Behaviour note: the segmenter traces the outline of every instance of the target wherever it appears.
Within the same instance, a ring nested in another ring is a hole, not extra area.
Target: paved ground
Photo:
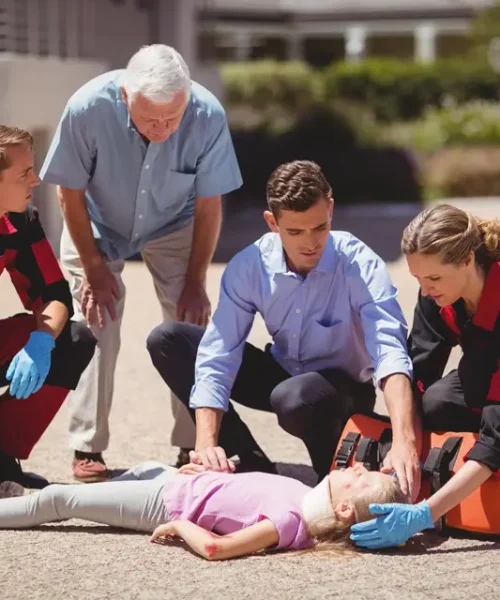
[[[1,597],[10,600],[43,598],[108,599],[157,598],[203,600],[218,598],[258,599],[327,598],[384,600],[403,597],[413,600],[496,597],[494,573],[500,569],[500,543],[466,540],[445,540],[435,536],[421,536],[396,553],[360,554],[355,557],[288,554],[249,558],[223,563],[209,563],[190,554],[180,547],[168,548],[148,544],[147,536],[114,531],[97,525],[70,521],[28,531],[0,532],[0,567]],[[111,468],[125,468],[147,459],[173,460],[175,453],[169,446],[170,416],[165,387],[151,366],[144,347],[147,334],[161,319],[149,278],[141,263],[130,263],[125,270],[125,280],[129,290],[123,328],[123,346],[118,366],[114,409],[111,422],[112,442],[106,457]],[[242,411],[263,447],[280,465],[280,472],[312,482],[307,454],[300,443],[280,431],[274,417],[246,409]],[[70,454],[67,448],[66,429],[67,411],[63,408],[25,466],[44,473],[55,481],[70,482]],[[416,288],[400,259],[389,264],[393,280],[400,289],[400,298],[409,321]],[[20,307],[5,276],[0,283],[1,307],[0,318]],[[209,287],[212,302],[216,302],[222,265],[214,265],[210,270]],[[476,202],[474,210],[486,215],[500,212],[500,204]],[[250,338],[262,345],[268,338],[261,322],[257,321]]]

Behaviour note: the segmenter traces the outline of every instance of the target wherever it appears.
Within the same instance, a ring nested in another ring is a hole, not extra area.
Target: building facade
[[[0,4],[0,122],[26,128],[32,132],[36,141],[38,166],[42,162],[54,133],[65,104],[74,91],[90,79],[107,70],[124,67],[130,57],[141,45],[160,42],[174,46],[181,52],[189,65],[194,79],[207,86],[218,96],[222,93],[216,67],[208,61],[198,62],[196,13],[200,6],[196,0],[3,0]],[[53,186],[41,185],[35,199],[50,241],[58,249],[61,226],[61,217]]]
[[[217,58],[223,60],[244,60],[269,57],[287,60],[303,59],[317,66],[323,66],[335,60],[348,60],[355,61],[367,56],[390,56],[430,62],[439,56],[446,57],[463,53],[467,47],[466,35],[472,20],[478,11],[492,4],[494,0],[420,0],[416,3],[411,0],[209,0],[200,11],[201,45],[212,50]]]

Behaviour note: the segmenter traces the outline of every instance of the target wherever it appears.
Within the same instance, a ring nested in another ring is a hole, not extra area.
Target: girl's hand
[[[174,522],[168,522],[157,527],[154,531],[150,539],[150,543],[157,543],[164,544],[176,536],[177,534]]]

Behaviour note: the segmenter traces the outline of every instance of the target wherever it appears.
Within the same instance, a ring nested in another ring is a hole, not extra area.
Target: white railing
[[[87,50],[91,48],[94,25],[92,15],[95,0],[1,0],[0,5],[0,52],[6,52],[44,56],[53,56],[73,58],[84,58],[88,56]]]
[[[419,10],[434,9],[461,9],[465,8],[478,9],[483,8],[493,3],[493,0],[453,0],[421,0],[416,4],[414,0],[285,0],[211,0],[210,4],[214,7],[219,9],[244,10],[288,11],[298,13],[320,11],[328,12],[341,11],[349,11],[356,12],[360,10],[369,10],[373,12],[391,10],[402,10],[419,8]]]

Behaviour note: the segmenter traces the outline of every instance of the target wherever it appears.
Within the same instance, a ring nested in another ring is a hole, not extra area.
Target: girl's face
[[[465,261],[457,265],[453,264],[443,264],[437,255],[415,254],[407,255],[406,258],[410,273],[417,279],[423,296],[429,296],[441,307],[450,305],[454,303],[460,298],[467,294],[472,272],[474,268],[474,261],[472,256]]]
[[[330,471],[329,480],[331,499],[333,506],[349,501],[352,497],[375,488],[379,488],[391,482],[393,476],[376,471],[369,471],[363,466],[358,464],[353,467]]]

